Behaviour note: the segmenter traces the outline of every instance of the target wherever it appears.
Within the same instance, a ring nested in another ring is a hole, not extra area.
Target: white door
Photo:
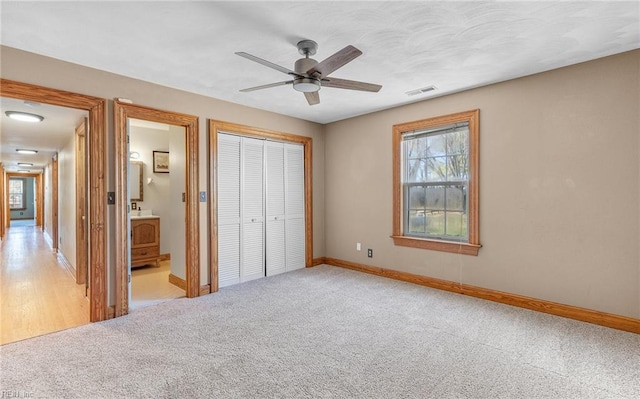
[[[240,281],[248,281],[265,276],[264,224],[265,220],[264,213],[264,140],[242,138],[241,175],[241,219],[242,223],[241,238]]]
[[[220,288],[226,286],[240,282],[240,232],[241,228],[240,218],[241,204],[240,200],[241,148],[241,137],[223,134],[218,134],[218,191],[217,195],[218,203],[218,276]]]
[[[285,202],[286,222],[285,226],[286,246],[286,271],[298,269],[305,267],[305,249],[306,243],[305,236],[305,217],[304,172],[304,149],[302,145],[292,144],[285,143],[284,147],[285,151]]]
[[[304,191],[304,150],[302,145],[274,142],[219,133],[218,138],[218,193],[218,280],[221,287],[305,267],[305,214]]]
[[[285,175],[284,144],[276,142],[265,142],[265,149],[266,179],[266,194],[265,198],[266,204],[266,275],[270,276],[281,273],[286,271],[285,226]]]

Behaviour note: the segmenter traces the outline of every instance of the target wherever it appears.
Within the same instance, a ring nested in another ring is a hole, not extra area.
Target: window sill
[[[390,236],[394,240],[394,244],[398,246],[402,246],[425,249],[454,253],[477,256],[481,245],[475,244],[455,242],[435,240],[403,236]]]

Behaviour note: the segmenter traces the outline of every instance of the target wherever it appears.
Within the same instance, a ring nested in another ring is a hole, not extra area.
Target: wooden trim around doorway
[[[127,118],[132,118],[180,126],[185,128],[186,136],[186,207],[185,212],[186,222],[186,295],[190,298],[200,296],[199,210],[199,189],[198,152],[199,138],[198,117],[195,116],[114,101],[116,177],[116,286],[115,294],[116,298],[115,317],[128,314],[128,277],[129,254],[128,247],[128,196],[127,189],[128,185],[127,172],[129,157],[127,146]]]
[[[89,244],[90,286],[89,292],[90,310],[90,321],[94,322],[107,319],[107,285],[106,194],[106,100],[99,98],[0,78],[0,90],[3,97],[18,99],[84,110],[89,111],[89,136],[88,151],[90,155],[89,174],[89,209],[90,240]]]
[[[211,195],[211,203],[209,208],[210,250],[210,282],[211,292],[217,292],[219,288],[218,283],[218,240],[217,217],[217,157],[217,138],[219,132],[233,133],[244,136],[283,142],[302,144],[304,149],[305,211],[305,267],[313,267],[313,261],[312,256],[313,252],[312,177],[312,138],[298,135],[280,132],[217,120],[208,120],[209,140],[209,151],[208,162],[210,174],[208,191]]]
[[[4,168],[2,162],[0,162],[0,240],[4,239],[5,231],[5,203],[6,201],[4,192],[5,190],[5,175]]]
[[[88,267],[87,227],[86,220],[87,207],[86,166],[86,146],[87,128],[88,122],[87,118],[83,118],[75,130],[74,147],[75,145],[75,188],[76,246],[76,269],[75,274],[76,284],[86,284]]]

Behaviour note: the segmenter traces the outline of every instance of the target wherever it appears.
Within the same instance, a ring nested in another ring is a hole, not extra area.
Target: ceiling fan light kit
[[[296,91],[303,92],[309,105],[319,104],[320,100],[318,91],[323,87],[328,87],[371,92],[378,92],[382,86],[375,84],[328,77],[331,73],[363,54],[360,50],[350,45],[337,52],[320,62],[308,57],[316,54],[318,45],[314,40],[302,40],[297,43],[298,52],[305,57],[295,61],[294,71],[244,52],[237,52],[238,55],[291,76],[294,80],[273,83],[239,90],[245,92],[291,84]]]

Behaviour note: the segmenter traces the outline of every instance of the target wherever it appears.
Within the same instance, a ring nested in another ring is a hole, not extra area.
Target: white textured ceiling
[[[272,2],[3,2],[1,6],[1,44],[8,46],[196,93],[321,123],[325,123],[467,89],[640,48],[640,2],[520,2],[434,2],[328,2],[324,1]],[[349,44],[365,53],[330,76],[380,84],[384,87],[378,94],[330,88],[320,90],[321,104],[309,107],[303,96],[288,85],[247,93],[238,92],[243,88],[286,80],[289,76],[237,56],[234,52],[243,51],[291,69],[299,56],[295,44],[302,39],[312,39],[320,45],[314,58],[320,61]],[[438,90],[409,98],[404,92],[434,84]]]

